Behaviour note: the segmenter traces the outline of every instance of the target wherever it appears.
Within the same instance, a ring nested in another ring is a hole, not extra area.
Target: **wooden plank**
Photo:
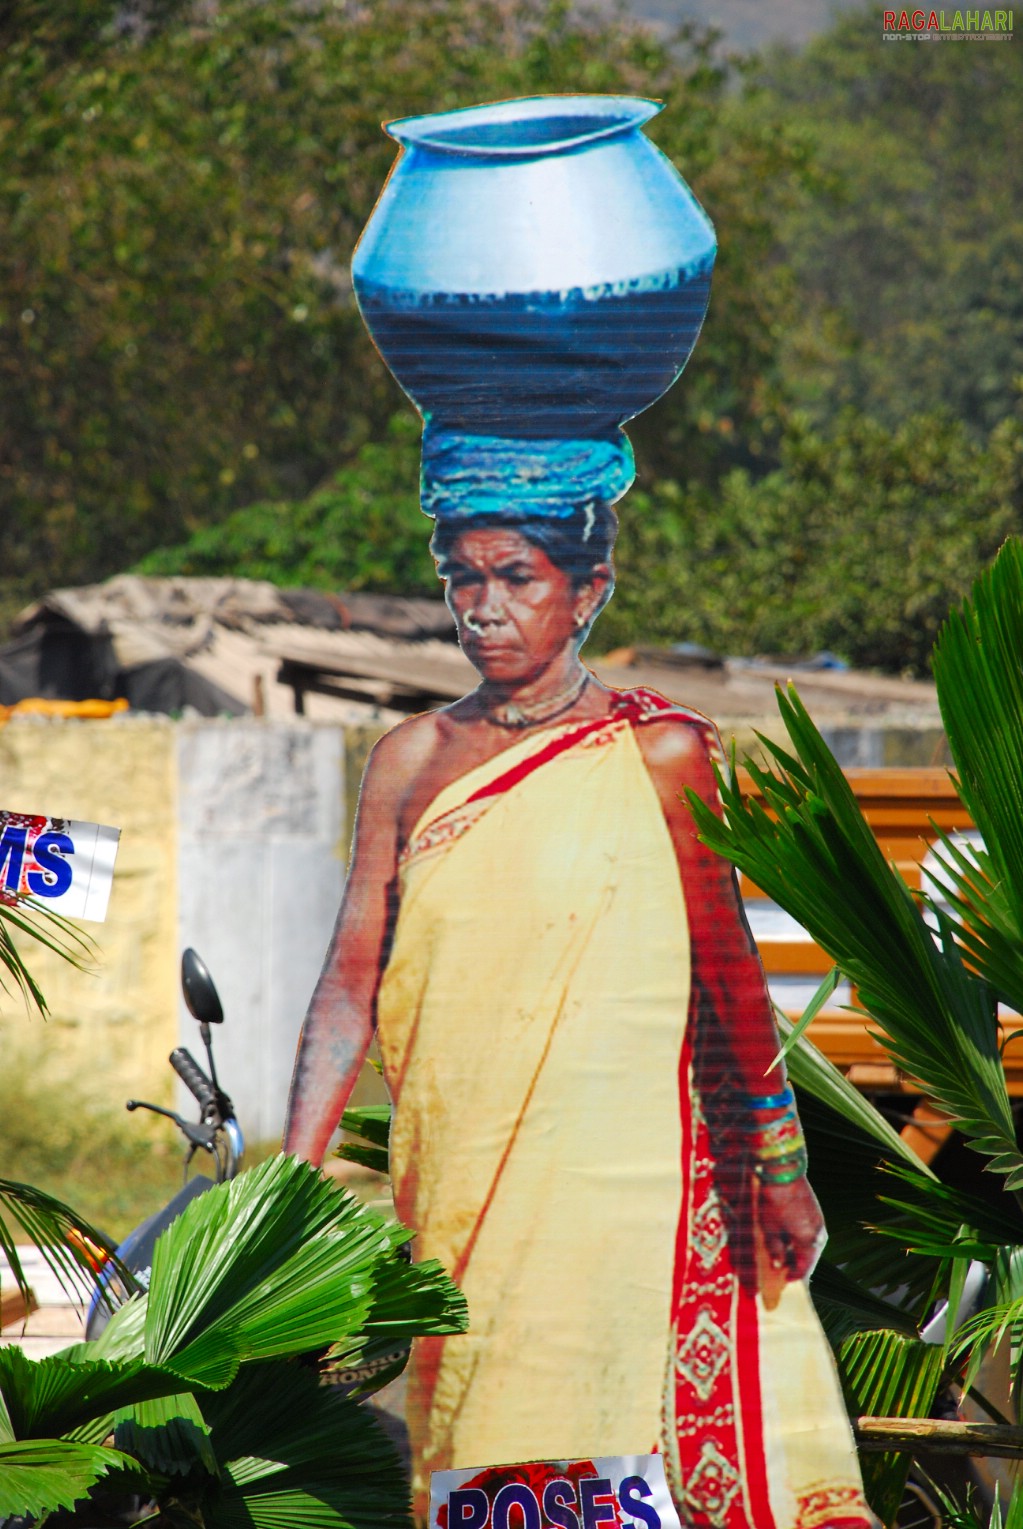
[[[38,1303],[33,1291],[29,1289],[27,1297],[18,1289],[0,1291],[0,1330],[21,1322],[38,1309]]]
[[[941,768],[853,769],[845,773],[884,854],[914,890],[921,884],[919,864],[936,837],[930,818],[948,831],[972,829],[973,823],[957,799],[948,773]],[[869,1020],[829,1006],[814,1020],[810,1034],[825,1055],[860,1087],[867,1089],[898,1089],[908,1093],[919,1092],[912,1080],[901,1078],[880,1046],[868,1035]],[[812,941],[764,939],[758,945],[769,977],[823,978],[833,963]],[[1010,1097],[1023,1097],[1023,1017],[1002,1015],[1003,1063]],[[764,893],[747,877],[740,874],[739,883],[744,900],[764,899]],[[739,783],[748,795],[758,798],[745,771],[739,770]]]

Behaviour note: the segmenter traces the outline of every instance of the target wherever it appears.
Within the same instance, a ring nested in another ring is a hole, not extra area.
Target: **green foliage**
[[[100,1247],[106,1243],[103,1235],[57,1197],[33,1185],[0,1178],[0,1246],[19,1290],[27,1294],[28,1286],[17,1248],[18,1233],[38,1246],[46,1262],[65,1288],[88,1288],[92,1282],[92,1271],[87,1254],[75,1234],[82,1233]],[[95,947],[70,921],[24,898],[12,903],[0,903],[0,988],[9,993],[12,987],[44,1018],[47,1012],[46,1001],[15,940],[16,933],[42,945],[82,969]],[[18,1097],[3,1118],[19,1119],[23,1100]],[[10,1069],[5,1069],[4,1086],[11,1085]],[[77,1464],[83,1469],[92,1469],[84,1459]],[[98,1474],[102,1474],[102,1462],[94,1462]]]
[[[216,1386],[243,1361],[262,1360],[350,1339],[353,1361],[384,1327],[391,1346],[420,1333],[456,1332],[465,1305],[435,1262],[410,1265],[395,1256],[412,1234],[370,1210],[349,1194],[341,1197],[315,1170],[299,1173],[295,1160],[277,1157],[189,1205],[157,1243],[146,1319],[145,1355],[153,1363],[170,1363],[191,1381]],[[211,1251],[223,1245],[230,1227],[232,1257],[216,1261]]]
[[[1009,1175],[1009,1187],[1023,1187],[1023,1155],[1018,1150],[1000,1053],[992,997],[986,984],[967,973],[947,919],[936,941],[907,885],[885,859],[843,773],[790,686],[789,697],[779,694],[779,708],[797,758],[763,738],[772,765],[765,770],[751,763],[750,773],[774,819],[758,803],[746,804],[736,783],[722,783],[727,824],[692,792],[687,793],[702,839],[727,855],[767,894],[791,911],[857,987],[861,1003],[880,1027],[890,1055],[909,1076],[927,1079],[928,1090],[980,1152],[990,1155],[992,1168]]]
[[[771,54],[753,67],[739,114],[762,126],[782,120],[788,133],[813,135],[815,179],[809,196],[798,186],[780,213],[780,241],[790,278],[799,293],[798,317],[779,338],[778,357],[788,395],[826,422],[847,404],[893,427],[919,412],[946,411],[982,439],[1014,410],[1023,365],[1023,167],[1012,149],[1023,107],[1023,59],[1015,47],[878,46],[876,10],[848,13],[798,55]]]
[[[850,410],[825,430],[795,416],[786,427],[777,468],[759,477],[739,468],[728,475],[715,493],[667,482],[633,493],[623,506],[616,596],[598,627],[600,640],[611,647],[642,633],[668,641],[691,640],[731,653],[809,653],[829,648],[859,666],[926,673],[930,650],[951,603],[965,594],[972,580],[1009,533],[1023,525],[1023,421],[1017,414],[997,427],[983,445],[972,440],[963,424],[938,416],[918,416],[893,429]]]
[[[935,1495],[943,1510],[943,1523],[950,1529],[1023,1529],[1023,1485],[1013,1484],[1007,1509],[1003,1509],[1000,1493],[996,1495],[989,1514],[981,1512],[975,1503],[958,1503],[950,1495],[939,1488],[935,1488]]]
[[[972,598],[952,613],[935,650],[934,661],[944,722],[958,770],[957,789],[986,846],[967,857],[946,842],[943,855],[944,877],[962,924],[962,941],[976,970],[990,982],[995,992],[1014,1007],[1023,1005],[1023,782],[1016,765],[1023,756],[1023,679],[1018,660],[1023,647],[1023,543],[1008,541],[994,567],[977,581]]]
[[[626,91],[665,101],[650,134],[678,164],[718,226],[720,249],[709,316],[683,382],[633,425],[640,481],[623,506],[619,591],[597,630],[601,644],[691,639],[730,653],[836,651],[854,663],[923,673],[938,623],[1007,533],[1020,528],[1023,508],[1018,380],[1023,371],[1022,178],[1015,146],[1023,87],[1023,58],[1015,47],[877,47],[875,11],[845,16],[803,51],[722,65],[693,32],[674,48],[627,22],[548,0],[387,0],[370,6],[243,0],[138,0],[130,6],[72,0],[17,0],[0,20],[0,619],[46,587],[101,578],[143,559],[146,570],[250,574],[292,583],[419,593],[435,588],[416,502],[415,426],[359,322],[348,277],[352,249],[395,154],[379,123],[390,117],[545,91]]]
[[[24,0],[0,66],[0,420],[5,459],[0,555],[5,579],[27,588],[102,576],[251,502],[303,498],[371,437],[379,440],[399,396],[364,333],[349,287],[350,253],[393,159],[394,145],[379,131],[382,119],[502,96],[561,90],[661,94],[668,107],[655,135],[681,162],[728,232],[701,384],[680,407],[753,420],[753,379],[735,363],[753,347],[765,354],[777,288],[758,273],[757,256],[771,226],[770,179],[785,155],[770,135],[745,134],[724,173],[712,142],[725,77],[696,45],[682,58],[634,27],[613,19],[580,23],[559,0],[387,0],[368,8],[225,0],[215,8],[183,6],[163,24],[121,29],[90,25],[86,5],[52,8]],[[652,434],[667,441],[680,403],[673,402]]]
[[[947,624],[937,642],[935,676],[964,801],[983,831],[986,849],[971,858],[944,847],[951,910],[912,892],[885,861],[845,779],[793,691],[778,697],[792,752],[762,739],[769,765],[749,767],[766,805],[743,801],[735,786],[722,781],[724,820],[689,793],[701,838],[730,859],[803,924],[856,987],[859,1005],[894,1062],[950,1115],[968,1146],[1005,1187],[996,1205],[938,1182],[864,1115],[869,1107],[836,1079],[803,1036],[789,1051],[812,1146],[811,1175],[820,1188],[830,1226],[828,1257],[841,1263],[841,1279],[825,1264],[814,1292],[838,1357],[846,1394],[854,1411],[926,1417],[940,1386],[952,1378],[971,1387],[995,1345],[1008,1343],[1013,1415],[1023,1422],[1023,1168],[1002,1065],[996,999],[1023,1012],[1023,973],[1018,956],[1023,857],[1018,815],[1023,794],[1023,734],[1019,655],[1023,632],[1023,545],[1011,540]],[[888,1522],[904,1482],[907,1458],[903,1453],[864,1463],[871,1501]],[[983,1310],[954,1331],[968,1269],[977,1260],[986,1265],[989,1281]],[[913,1327],[937,1298],[946,1300],[951,1317],[943,1344],[927,1344]],[[886,1292],[895,1312],[869,1309]]]
[[[17,944],[17,934],[52,951],[63,959],[84,970],[94,951],[93,942],[70,921],[30,897],[20,897],[14,902],[0,901],[0,989],[10,993],[12,985],[21,995],[27,1007],[34,1008],[44,1018],[47,1012],[45,998],[33,977]]]
[[[71,1508],[112,1469],[122,1469],[133,1464],[118,1451],[98,1445],[63,1440],[7,1439],[0,1437],[0,1510],[7,1514],[41,1516],[61,1508]]]
[[[439,585],[428,545],[432,526],[418,507],[420,428],[410,413],[393,417],[383,442],[367,442],[330,484],[297,503],[261,502],[233,512],[223,523],[196,532],[184,545],[152,552],[138,566],[138,572],[151,575],[211,575],[231,571],[285,585],[341,590],[376,590],[435,595]]]
[[[93,1227],[82,1215],[57,1198],[32,1185],[0,1178],[0,1247],[19,1290],[27,1296],[29,1288],[17,1244],[25,1238],[40,1250],[48,1266],[66,1291],[88,1292],[94,1285],[94,1269],[83,1238],[95,1247],[113,1251],[102,1232]]]
[[[462,1331],[466,1324],[464,1301],[437,1265],[409,1266],[398,1254],[409,1234],[366,1209],[309,1165],[292,1158],[277,1158],[195,1200],[158,1241],[149,1290],[116,1312],[97,1343],[80,1343],[44,1361],[32,1362],[15,1349],[0,1353],[0,1515],[78,1504],[73,1522],[92,1523],[98,1510],[94,1483],[123,1523],[149,1521],[152,1514],[218,1529],[245,1523],[267,1529],[360,1529],[409,1524],[407,1492],[398,1458],[378,1428],[350,1399],[320,1385],[316,1371],[296,1368],[289,1360],[307,1348],[334,1345],[353,1355],[371,1348],[375,1328],[387,1329],[392,1344],[417,1334]],[[117,1450],[96,1448],[113,1432]]]
[[[389,1171],[389,1142],[392,1110],[390,1105],[371,1105],[359,1107],[348,1107],[342,1116],[341,1125],[345,1132],[363,1138],[363,1142],[357,1143],[344,1142],[333,1154],[342,1160],[349,1161],[378,1173],[386,1175]]]

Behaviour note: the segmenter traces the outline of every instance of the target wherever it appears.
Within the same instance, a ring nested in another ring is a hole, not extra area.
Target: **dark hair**
[[[465,531],[473,529],[508,529],[516,531],[546,554],[553,564],[568,575],[576,586],[589,582],[595,568],[601,564],[611,565],[618,524],[616,515],[608,504],[598,501],[574,508],[566,517],[543,516],[527,517],[514,513],[442,520],[437,523],[430,542],[430,549],[437,563],[439,575],[445,576],[445,565],[451,557],[458,539]]]

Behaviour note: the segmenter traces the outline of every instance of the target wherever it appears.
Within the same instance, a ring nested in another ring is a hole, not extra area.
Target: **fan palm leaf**
[[[136,1472],[137,1463],[120,1451],[102,1446],[48,1438],[0,1442],[0,1517],[44,1517],[55,1510],[72,1507],[111,1470]]]
[[[276,1363],[248,1366],[228,1390],[205,1398],[203,1406],[219,1468],[218,1478],[209,1482],[199,1505],[207,1529],[368,1529],[394,1529],[411,1523],[407,1485],[399,1457],[369,1411],[330,1388],[320,1385],[314,1372]]]
[[[385,1175],[389,1172],[389,1141],[391,1117],[390,1105],[373,1105],[357,1107],[351,1107],[343,1113],[341,1127],[350,1134],[362,1137],[365,1141],[358,1143],[344,1143],[336,1149],[334,1156]]]
[[[116,1416],[102,1420],[108,1431],[114,1431],[114,1445],[140,1460],[146,1468],[164,1478],[205,1474],[217,1475],[218,1466],[209,1436],[209,1429],[195,1395],[185,1392],[141,1401],[119,1411]]]
[[[892,1330],[853,1334],[842,1343],[839,1353],[839,1368],[850,1409],[854,1416],[927,1418],[946,1379],[947,1360],[943,1348]],[[865,1490],[872,1506],[884,1524],[891,1524],[903,1493],[912,1457],[905,1453],[864,1454],[861,1459]]]
[[[351,1339],[353,1344],[384,1336],[393,1344],[423,1333],[452,1333],[466,1326],[465,1300],[435,1262],[410,1266],[396,1254],[411,1234],[366,1207],[297,1158],[277,1157],[194,1200],[156,1243],[144,1323],[145,1356],[152,1363],[170,1365],[197,1384],[216,1385],[229,1382],[239,1362],[266,1359]]]
[[[128,1404],[181,1391],[181,1376],[139,1360],[121,1362],[70,1360],[63,1353],[34,1361],[27,1358],[18,1347],[0,1348],[0,1394],[3,1398],[5,1418],[2,1430],[11,1440],[63,1436],[95,1418]]]

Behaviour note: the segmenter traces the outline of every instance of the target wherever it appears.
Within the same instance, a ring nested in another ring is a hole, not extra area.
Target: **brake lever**
[[[216,1134],[216,1125],[194,1124],[185,1120],[175,1112],[145,1101],[132,1099],[127,1101],[126,1107],[129,1112],[142,1108],[172,1120],[185,1137],[195,1146],[204,1148],[207,1152],[212,1152]]]

